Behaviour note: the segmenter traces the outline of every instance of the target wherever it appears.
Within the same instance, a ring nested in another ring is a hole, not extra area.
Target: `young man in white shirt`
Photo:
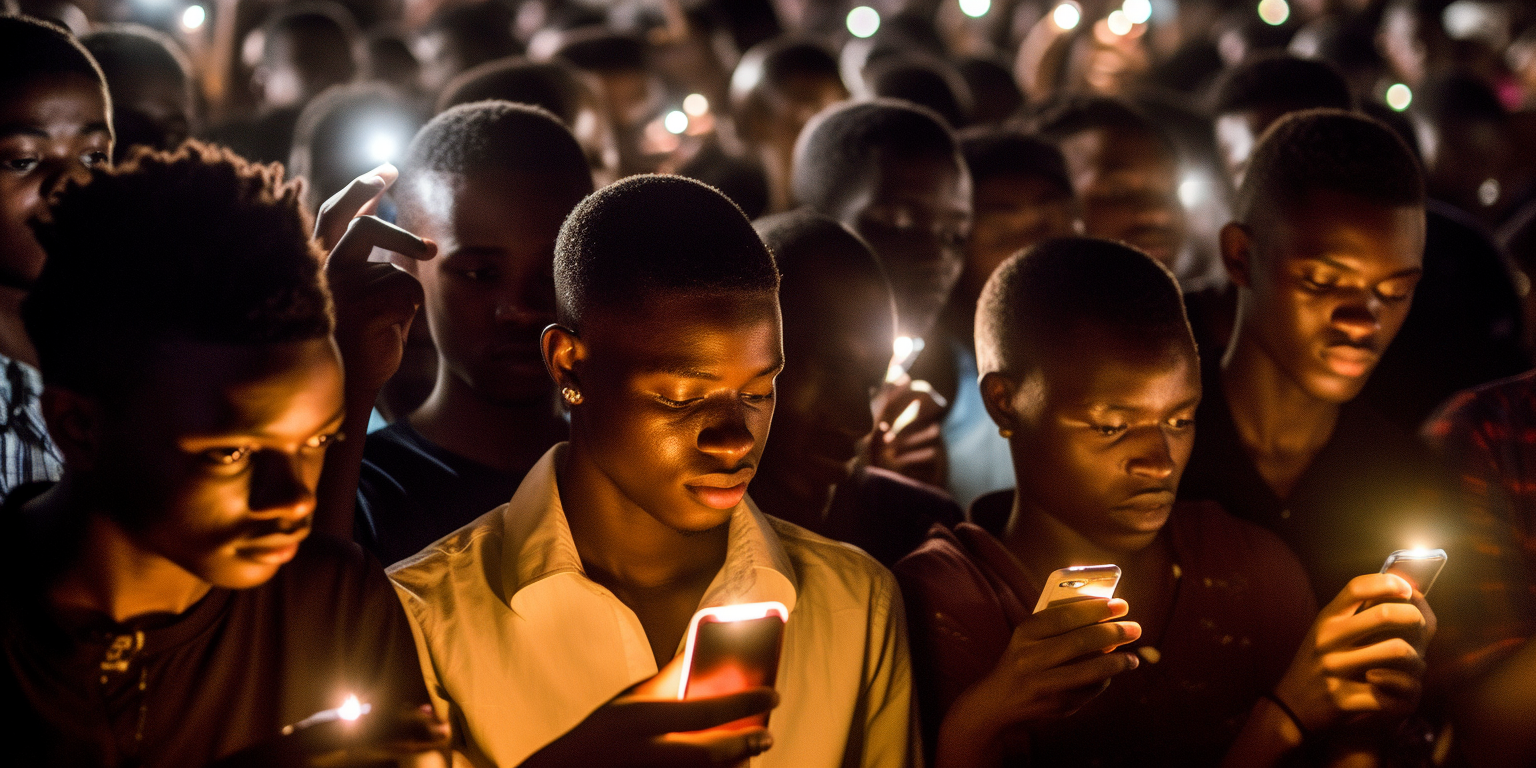
[[[768,724],[773,749],[754,762],[763,766],[906,765],[915,753],[904,615],[892,576],[864,553],[764,515],[745,496],[766,440],[773,409],[774,379],[783,364],[776,270],[771,256],[738,208],[713,189],[680,177],[641,176],[621,181],[587,198],[569,217],[557,243],[555,270],[559,321],[542,335],[545,362],[571,412],[571,440],[553,448],[527,476],[512,500],[391,570],[417,635],[430,692],[454,725],[456,750],[475,765],[515,765],[635,682],[651,677],[680,651],[690,618],[699,608],[776,599],[790,609],[776,687],[782,700]]]

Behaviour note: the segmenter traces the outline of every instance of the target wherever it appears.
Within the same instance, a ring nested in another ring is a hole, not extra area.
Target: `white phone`
[[[1103,565],[1077,566],[1059,569],[1053,572],[1045,584],[1034,610],[1035,614],[1053,605],[1093,598],[1112,598],[1121,577],[1121,569],[1112,563]]]

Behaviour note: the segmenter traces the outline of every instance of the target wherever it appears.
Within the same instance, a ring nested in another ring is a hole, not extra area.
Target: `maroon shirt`
[[[1318,612],[1306,575],[1295,556],[1271,532],[1231,517],[1210,503],[1178,503],[1164,532],[1172,551],[1172,604],[1161,637],[1146,637],[1131,646],[1143,659],[1138,669],[1117,676],[1106,691],[1073,716],[1031,733],[1030,754],[1012,757],[1038,765],[1197,765],[1218,763],[1261,694],[1274,688]],[[928,745],[936,745],[937,727],[956,698],[992,670],[1006,648],[1014,627],[1030,614],[1041,592],[999,540],[1012,500],[1011,490],[981,497],[971,509],[975,523],[961,523],[953,532],[935,528],[929,541],[895,566],[907,607],[912,646],[914,676]]]

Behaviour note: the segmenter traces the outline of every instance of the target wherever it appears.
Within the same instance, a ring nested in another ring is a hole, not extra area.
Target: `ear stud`
[[[567,404],[572,406],[579,405],[584,399],[582,394],[576,389],[569,387],[562,387],[560,391],[562,398]]]
[[[1000,436],[1005,439],[1010,439],[1013,435],[1013,430],[1005,427],[1000,427],[998,431]]]

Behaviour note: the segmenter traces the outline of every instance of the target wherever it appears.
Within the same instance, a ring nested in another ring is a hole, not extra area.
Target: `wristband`
[[[1310,738],[1311,734],[1293,710],[1277,695],[1272,692],[1265,692],[1261,697],[1271,701],[1291,720],[1301,735],[1304,742]]]

